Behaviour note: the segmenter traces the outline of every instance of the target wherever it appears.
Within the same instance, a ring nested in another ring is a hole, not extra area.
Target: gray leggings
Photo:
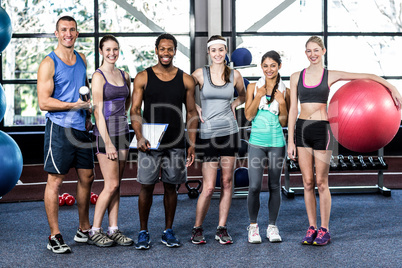
[[[249,216],[250,223],[257,223],[258,214],[260,206],[260,194],[262,186],[263,172],[268,163],[268,179],[269,199],[268,203],[269,215],[269,224],[275,225],[278,216],[281,203],[281,191],[280,186],[282,169],[285,158],[285,146],[281,147],[263,147],[249,144],[248,151],[248,163],[249,185],[249,191],[247,199]]]

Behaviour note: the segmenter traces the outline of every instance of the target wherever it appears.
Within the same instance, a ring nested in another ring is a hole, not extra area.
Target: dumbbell
[[[65,198],[61,195],[59,195],[59,206],[61,206],[65,205]]]
[[[373,157],[369,156],[368,159],[371,164],[372,169],[373,168],[376,168],[376,163],[375,165]]]
[[[185,186],[188,190],[188,194],[189,198],[194,199],[198,197],[199,195],[199,190],[202,184],[203,183],[199,180],[189,180],[185,182]],[[188,185],[191,183],[195,183],[198,185],[195,188]]]
[[[65,204],[69,206],[71,206],[75,204],[75,199],[72,195],[68,195],[65,199]]]
[[[99,196],[96,194],[92,192],[91,193],[90,201],[92,205],[93,203],[95,205]]]
[[[380,156],[379,158],[378,156],[378,161],[379,161],[382,167],[382,168],[386,169],[388,166],[385,162],[382,156]]]
[[[338,165],[336,164],[334,160],[334,156],[332,155],[331,154],[330,163],[330,169],[334,170],[338,169]]]
[[[352,155],[350,155],[349,154],[348,159],[353,169],[356,169],[357,167],[356,163],[355,163]]]
[[[341,169],[347,169],[348,167],[346,163],[344,161],[344,156],[342,155],[338,155],[337,157],[339,162],[341,166]]]
[[[297,171],[298,169],[298,168],[295,161],[291,160],[289,162],[289,167],[290,171]]]
[[[362,169],[367,169],[367,165],[364,160],[362,155],[360,155],[357,157],[360,162],[360,163],[362,167]]]

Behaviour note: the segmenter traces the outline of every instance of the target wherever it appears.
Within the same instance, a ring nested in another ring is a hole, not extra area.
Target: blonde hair
[[[325,47],[325,46],[321,38],[317,36],[312,36],[307,40],[306,45],[307,48],[307,44],[311,42],[318,44],[324,51]]]

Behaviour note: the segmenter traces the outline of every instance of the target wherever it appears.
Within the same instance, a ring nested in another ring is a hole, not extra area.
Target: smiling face
[[[306,44],[306,50],[305,52],[307,57],[311,64],[317,64],[322,62],[322,58],[325,54],[326,51],[324,47],[323,49],[318,43],[314,42],[311,41]]]
[[[222,44],[216,44],[212,45],[208,48],[208,52],[211,58],[212,62],[216,64],[220,64],[224,62],[227,51],[226,46]]]
[[[112,40],[108,40],[104,42],[102,48],[98,49],[100,50],[100,53],[103,57],[104,61],[109,63],[113,64],[118,60],[119,56],[119,44],[116,42]]]
[[[168,39],[161,39],[159,43],[158,47],[155,48],[155,52],[158,58],[158,62],[164,67],[169,67],[173,65],[173,59],[176,53],[176,52],[173,41]]]
[[[55,34],[58,39],[59,45],[63,46],[67,48],[73,48],[76,40],[78,36],[77,26],[75,22],[74,21],[60,20],[58,24],[58,28],[55,32]]]
[[[268,57],[262,62],[261,67],[266,78],[269,79],[276,79],[276,78],[281,67],[281,64],[280,64],[271,58]]]

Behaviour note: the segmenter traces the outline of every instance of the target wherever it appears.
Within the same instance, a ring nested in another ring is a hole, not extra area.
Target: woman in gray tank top
[[[236,70],[231,70],[225,63],[225,58],[227,51],[227,44],[225,39],[220,36],[212,36],[208,41],[207,47],[212,63],[212,65],[197,69],[192,75],[200,89],[201,109],[198,105],[197,109],[201,122],[200,129],[201,147],[204,153],[204,161],[202,165],[203,183],[203,189],[197,204],[195,225],[192,231],[192,235],[191,239],[194,244],[202,244],[206,242],[203,233],[202,225],[210,205],[211,198],[215,189],[218,167],[221,167],[221,193],[219,209],[219,221],[215,236],[215,239],[222,244],[229,244],[233,243],[231,236],[228,234],[226,224],[232,197],[233,174],[235,165],[235,153],[237,152],[238,140],[238,127],[235,115],[235,108],[245,102],[245,91],[243,79],[240,73]],[[238,93],[238,98],[232,102],[235,87]]]

